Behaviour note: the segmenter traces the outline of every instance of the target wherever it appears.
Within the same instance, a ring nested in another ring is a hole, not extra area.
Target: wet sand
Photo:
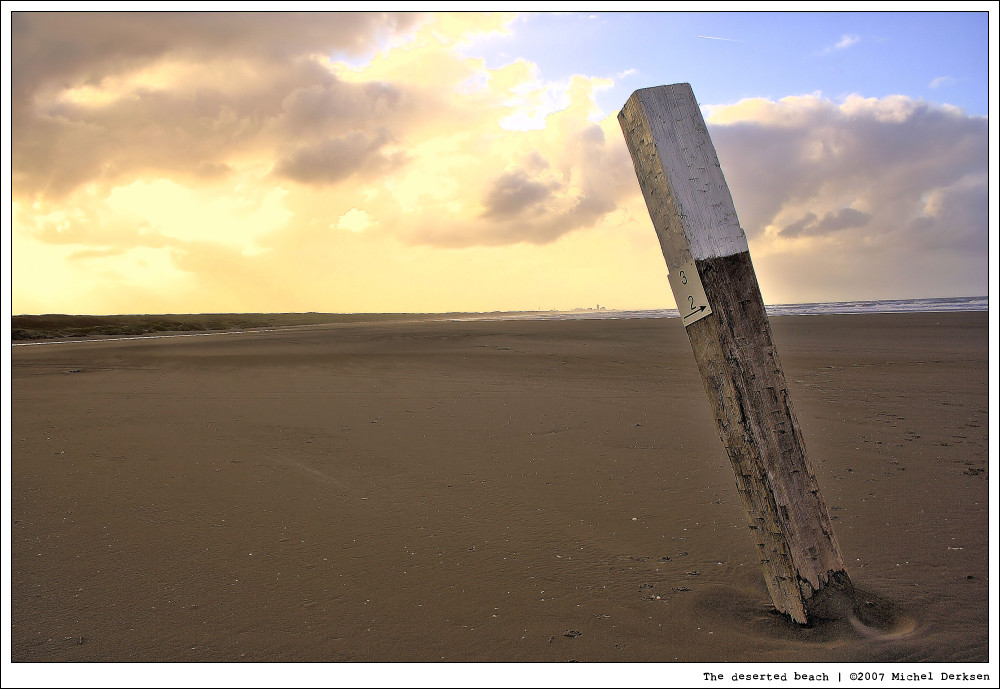
[[[841,622],[802,628],[772,612],[729,466],[683,328],[674,320],[345,323],[236,335],[12,347],[11,645],[12,661],[153,661],[808,662],[883,661],[987,662],[989,634],[988,315],[981,313],[773,317],[774,334],[808,451],[854,583],[892,613],[894,629],[877,635]]]

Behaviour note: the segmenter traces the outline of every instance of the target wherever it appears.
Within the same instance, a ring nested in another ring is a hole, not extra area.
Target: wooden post
[[[803,625],[819,617],[844,618],[853,612],[855,595],[833,532],[827,509],[807,460],[802,436],[793,411],[744,234],[703,118],[689,83],[641,89],[633,93],[618,116],[669,272],[669,280],[700,371],[723,443],[726,447],[775,607]]]

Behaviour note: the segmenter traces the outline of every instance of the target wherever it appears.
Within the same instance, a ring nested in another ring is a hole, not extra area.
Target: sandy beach
[[[242,334],[12,347],[11,633],[13,661],[705,662],[988,661],[989,630],[988,313],[772,317],[772,327],[808,451],[854,584],[895,611],[894,629],[874,635],[840,622],[802,628],[773,613],[731,473],[684,330],[677,319],[350,323]]]

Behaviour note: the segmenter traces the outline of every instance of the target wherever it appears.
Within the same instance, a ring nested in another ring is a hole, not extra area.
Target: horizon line
[[[103,313],[79,313],[55,312],[10,314],[11,318],[54,316],[71,316],[100,318],[122,316],[162,316],[283,315],[335,315],[344,316],[381,315],[385,316],[475,314],[554,313],[596,311],[644,312],[676,310],[676,306],[670,307],[666,306],[643,308],[624,308],[597,305],[597,307],[581,307],[538,309],[449,310],[443,311],[248,311],[161,312]],[[920,301],[951,299],[990,299],[988,294],[981,295],[956,295],[948,296],[859,299],[848,299],[829,301],[817,301],[764,303],[770,307],[835,304]]]

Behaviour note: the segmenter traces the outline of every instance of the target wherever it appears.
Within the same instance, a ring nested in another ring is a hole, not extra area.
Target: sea
[[[854,301],[766,305],[765,309],[770,316],[794,315],[862,314],[971,311],[989,311],[989,296],[957,297],[890,300],[862,300]],[[547,311],[508,313],[498,312],[457,317],[448,319],[457,321],[498,320],[567,320],[614,319],[679,318],[679,312],[675,309],[622,310],[606,308],[576,309],[569,311]]]

